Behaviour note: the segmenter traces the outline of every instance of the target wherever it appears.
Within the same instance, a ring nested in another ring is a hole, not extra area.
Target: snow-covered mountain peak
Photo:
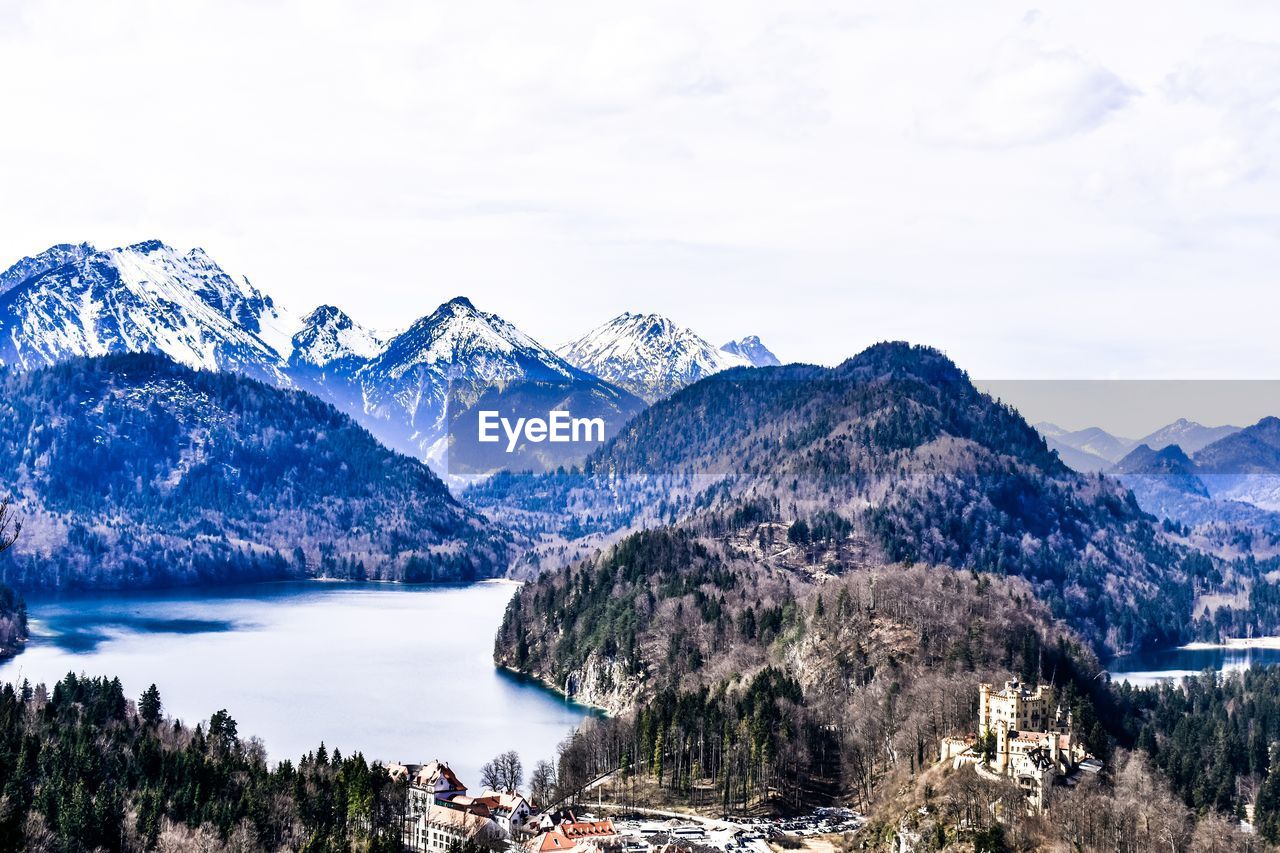
[[[468,297],[464,296],[456,296],[440,306],[440,310],[467,311],[478,313],[474,305]]]
[[[776,355],[765,346],[757,335],[751,335],[723,344],[720,349],[724,352],[744,358],[755,367],[779,366],[781,362]]]
[[[66,253],[66,262],[46,269],[12,286],[0,308],[0,362],[32,367],[76,357],[121,352],[162,352],[182,364],[199,368],[238,371],[288,384],[282,373],[297,323],[243,277],[230,275],[203,252],[181,253],[155,239],[97,252],[85,244]]]
[[[538,362],[567,379],[574,370],[560,358],[498,315],[479,311],[466,297],[457,297],[439,306],[432,314],[422,318],[388,343],[378,359],[376,370],[384,370],[394,377],[417,365],[462,365],[483,381],[523,377],[523,371],[515,368],[513,360]]]
[[[303,329],[293,336],[293,351],[290,364],[323,367],[341,359],[367,360],[379,352],[382,344],[375,334],[354,321],[334,305],[322,305],[315,309],[303,319]]]
[[[0,295],[27,280],[61,266],[80,260],[97,250],[88,242],[76,244],[63,243],[55,245],[35,255],[23,258],[0,274]]]
[[[448,471],[451,445],[448,433],[451,416],[467,411],[483,398],[526,414],[566,407],[576,415],[604,417],[611,432],[641,407],[640,400],[573,366],[498,315],[479,310],[468,300],[461,297],[446,302],[388,342],[354,377],[361,392],[362,416],[373,431],[398,448],[425,456],[428,463]]]
[[[113,251],[127,251],[142,254],[150,254],[160,252],[174,254],[174,249],[162,241],[154,238],[135,243],[121,249],[117,249]]]
[[[717,349],[695,333],[660,315],[624,312],[577,340],[563,346],[558,351],[571,364],[620,386],[650,401],[656,400],[704,377],[732,367],[751,366],[751,361],[745,356]]]
[[[12,266],[0,279],[7,290],[0,299],[0,364],[29,370],[73,358],[128,352],[157,352],[190,367],[244,374],[276,385],[311,391],[356,418],[390,447],[430,460],[434,448],[447,447],[449,417],[480,401],[501,398],[528,411],[571,410],[576,416],[605,416],[610,434],[642,407],[640,400],[573,366],[499,316],[480,311],[465,296],[452,299],[398,334],[383,337],[359,325],[334,305],[322,305],[303,318],[295,318],[243,276],[225,270],[201,247],[182,252],[156,238],[101,251],[88,244],[62,244]],[[584,448],[554,448],[528,462],[540,465],[576,461]]]

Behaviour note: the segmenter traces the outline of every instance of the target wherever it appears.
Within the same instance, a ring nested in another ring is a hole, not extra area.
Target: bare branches
[[[17,539],[22,529],[21,521],[17,518],[8,498],[0,500],[0,553],[11,547]]]

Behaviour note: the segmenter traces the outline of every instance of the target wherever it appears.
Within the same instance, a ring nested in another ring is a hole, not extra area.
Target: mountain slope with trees
[[[454,581],[502,575],[513,544],[508,532],[463,508],[424,465],[385,449],[352,420],[311,395],[279,389],[236,374],[195,371],[156,355],[133,354],[74,360],[28,372],[9,370],[0,375],[0,468],[25,534],[0,563],[3,579],[20,587],[122,587],[322,575],[428,581]]]
[[[542,576],[521,588],[510,605],[495,645],[496,661],[583,700],[610,709],[611,717],[587,722],[560,753],[558,784],[563,793],[609,769],[623,768],[624,785],[662,802],[726,811],[762,807],[792,809],[838,801],[869,812],[903,781],[933,765],[939,737],[972,730],[979,682],[1018,678],[1056,683],[1081,732],[1100,756],[1109,755],[1112,743],[1097,703],[1107,697],[1095,659],[1077,634],[1051,615],[1024,580],[921,565],[855,569],[837,577],[791,565],[767,565],[741,548],[738,541],[718,542],[689,530],[658,529],[636,533],[590,560]]]
[[[1167,538],[1122,485],[1106,477],[1081,475],[1068,469],[1015,410],[977,391],[964,373],[936,350],[895,343],[877,345],[834,369],[803,366],[728,371],[690,386],[641,414],[581,467],[544,476],[502,475],[466,493],[475,504],[547,542],[714,517],[718,535],[736,533],[765,551],[782,536],[796,549],[826,549],[839,554],[835,571],[863,565],[922,562],[1027,578],[1039,596],[1102,652],[1176,641],[1186,629],[1201,566]]]
[[[1079,635],[1054,617],[1023,579],[921,565],[858,568],[832,576],[830,551],[810,553],[819,562],[763,560],[738,536],[711,537],[705,524],[637,532],[590,559],[523,586],[510,605],[495,646],[496,661],[614,713],[588,721],[561,747],[554,786],[558,797],[615,768],[608,790],[590,795],[643,806],[686,806],[714,814],[757,809],[800,811],[823,804],[851,805],[871,818],[854,843],[875,850],[981,850],[1073,849],[1143,851],[1163,842],[1172,849],[1229,851],[1260,848],[1231,819],[1257,788],[1276,787],[1267,751],[1276,723],[1267,685],[1250,675],[1245,692],[1211,676],[1187,688],[1113,689]],[[1091,753],[1106,762],[1105,771],[1073,788],[1055,788],[1050,817],[1028,817],[1017,786],[936,762],[940,737],[974,732],[980,683],[1011,679],[1055,685],[1058,701]]]

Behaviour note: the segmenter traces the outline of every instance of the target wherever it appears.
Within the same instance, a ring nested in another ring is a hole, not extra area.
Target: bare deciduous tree
[[[21,531],[22,526],[15,514],[9,499],[0,500],[0,552],[4,551],[13,545]]]
[[[523,783],[524,774],[522,762],[518,753],[512,749],[497,756],[481,768],[481,786],[500,791],[517,791]]]

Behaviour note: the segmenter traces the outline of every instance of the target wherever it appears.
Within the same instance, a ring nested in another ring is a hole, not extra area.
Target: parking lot
[[[732,816],[720,819],[662,813],[649,810],[644,813],[623,814],[614,818],[615,829],[626,839],[625,850],[639,852],[671,843],[684,847],[730,851],[769,851],[768,841],[789,837],[799,838],[851,832],[861,827],[865,818],[850,809],[823,808],[806,815],[780,818],[742,817]]]

